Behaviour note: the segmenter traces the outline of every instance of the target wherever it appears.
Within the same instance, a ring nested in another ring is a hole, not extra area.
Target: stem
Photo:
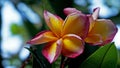
[[[66,68],[64,66],[65,62],[64,61],[65,58],[62,54],[61,59],[61,61],[60,68]]]
[[[65,68],[65,67],[67,63],[68,58],[62,55],[61,57],[61,61],[60,68]]]

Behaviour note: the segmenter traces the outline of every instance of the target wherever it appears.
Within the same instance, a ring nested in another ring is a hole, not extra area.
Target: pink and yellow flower
[[[89,14],[89,16],[87,13],[87,15],[89,18],[90,23],[88,35],[87,36],[84,40],[86,43],[89,43],[93,45],[103,45],[109,43],[113,40],[114,37],[117,32],[117,28],[116,27],[111,20],[107,19],[97,19],[99,14],[100,8],[95,8],[93,14]],[[69,14],[76,12],[79,14],[84,14],[82,12],[74,8],[65,8],[64,11],[64,13],[68,15]]]
[[[111,20],[105,19],[97,19],[99,12],[100,8],[95,8],[93,14],[84,14],[80,11],[74,8],[66,8],[65,7],[64,12],[67,16],[65,20],[64,20],[58,16],[55,15],[47,11],[44,11],[44,16],[47,26],[51,29],[49,30],[43,31],[37,34],[35,38],[34,38],[27,43],[32,44],[40,44],[47,43],[45,47],[43,48],[42,53],[47,59],[50,63],[54,62],[58,57],[61,54],[65,56],[70,58],[74,58],[78,56],[83,53],[84,49],[84,46],[85,42],[94,45],[103,45],[108,43],[111,42],[115,35],[117,31],[117,29],[116,27]]]
[[[51,30],[43,31],[37,34],[35,38],[34,38],[27,43],[32,44],[40,44],[47,43],[45,47],[43,48],[42,53],[47,59],[50,63],[54,62],[58,57],[61,54],[65,56],[70,58],[74,58],[78,56],[83,53],[84,48],[84,44],[85,44],[83,39],[85,39],[88,33],[90,24],[89,21],[89,20],[88,16],[84,14],[80,14],[80,12],[73,12],[68,15],[65,20],[64,20],[58,16],[54,15],[51,13],[47,11],[44,11],[44,16],[46,23],[50,29]]]

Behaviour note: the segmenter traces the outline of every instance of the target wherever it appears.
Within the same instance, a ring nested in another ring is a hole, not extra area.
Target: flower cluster
[[[95,8],[92,14],[84,14],[80,11],[74,8],[66,8],[65,7],[64,12],[67,16],[65,20],[64,20],[58,16],[51,13],[47,11],[44,11],[44,16],[47,26],[51,29],[49,30],[43,31],[37,34],[37,36],[31,40],[26,43],[33,44],[40,44],[47,43],[45,47],[43,48],[42,53],[45,57],[50,63],[54,62],[59,56],[61,53],[64,56],[71,58],[74,58],[78,56],[83,53],[84,49],[85,42],[86,43],[88,43],[95,46],[95,45],[99,45],[101,46],[110,42],[111,42],[115,35],[117,31],[117,29],[116,27],[111,20],[103,19],[97,19],[98,17],[99,12],[100,8]]]

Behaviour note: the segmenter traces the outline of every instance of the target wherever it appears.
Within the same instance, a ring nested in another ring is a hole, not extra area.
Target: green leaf
[[[94,68],[116,68],[117,64],[117,60],[118,56],[117,54],[117,50],[114,44],[115,43],[110,43],[112,44],[108,44],[106,45],[101,47],[90,56],[81,64],[80,68],[91,68],[89,67]]]

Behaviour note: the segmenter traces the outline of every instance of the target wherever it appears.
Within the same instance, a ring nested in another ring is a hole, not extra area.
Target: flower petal
[[[48,44],[48,45],[43,48],[42,53],[45,57],[50,63],[54,62],[59,56],[61,53],[62,48],[62,44],[61,39],[55,42],[49,43]]]
[[[96,19],[94,26],[90,32],[88,33],[91,35],[92,35],[96,34],[101,36],[103,42],[102,45],[108,43],[112,41],[117,31],[117,27],[115,27],[115,26],[111,20],[102,19],[98,19],[97,21]],[[91,43],[95,43],[93,42],[88,42]]]
[[[52,13],[45,11],[44,12],[44,17],[46,22],[48,26],[55,34],[55,35],[59,37],[60,36],[63,23],[63,20],[58,16],[52,14]]]
[[[95,22],[93,21],[95,21],[92,16],[93,15],[88,14],[90,15],[87,15],[89,19],[90,23],[89,29],[89,33],[94,26]]]
[[[65,8],[64,11],[65,14],[67,15],[75,12],[79,13],[83,13],[75,8]]]
[[[36,35],[36,37],[26,43],[30,44],[40,44],[48,42],[57,40],[59,38],[55,37],[55,35],[50,31],[44,31],[40,32],[40,33]]]
[[[98,17],[100,9],[99,7],[98,7],[94,9],[93,12],[92,16],[95,21]]]
[[[88,34],[89,26],[89,21],[87,16],[83,14],[75,13],[73,13],[69,15],[68,16],[65,21],[63,27],[62,35],[69,34],[74,34],[78,35],[82,38],[86,37],[87,32]]]
[[[74,34],[69,34],[63,37],[63,41],[62,54],[65,56],[72,58],[74,58],[78,56],[83,53],[84,47],[84,43],[82,39],[78,36]]]
[[[94,22],[98,17],[100,9],[98,6],[97,9],[96,7],[93,11],[93,14],[92,15],[88,14],[87,16],[89,17],[90,25],[89,31],[91,31],[91,30],[94,26],[95,22]]]
[[[87,38],[85,38],[86,43],[89,43],[93,45],[98,45],[102,43],[103,43],[101,36],[97,34],[91,34],[93,35],[88,35]]]

